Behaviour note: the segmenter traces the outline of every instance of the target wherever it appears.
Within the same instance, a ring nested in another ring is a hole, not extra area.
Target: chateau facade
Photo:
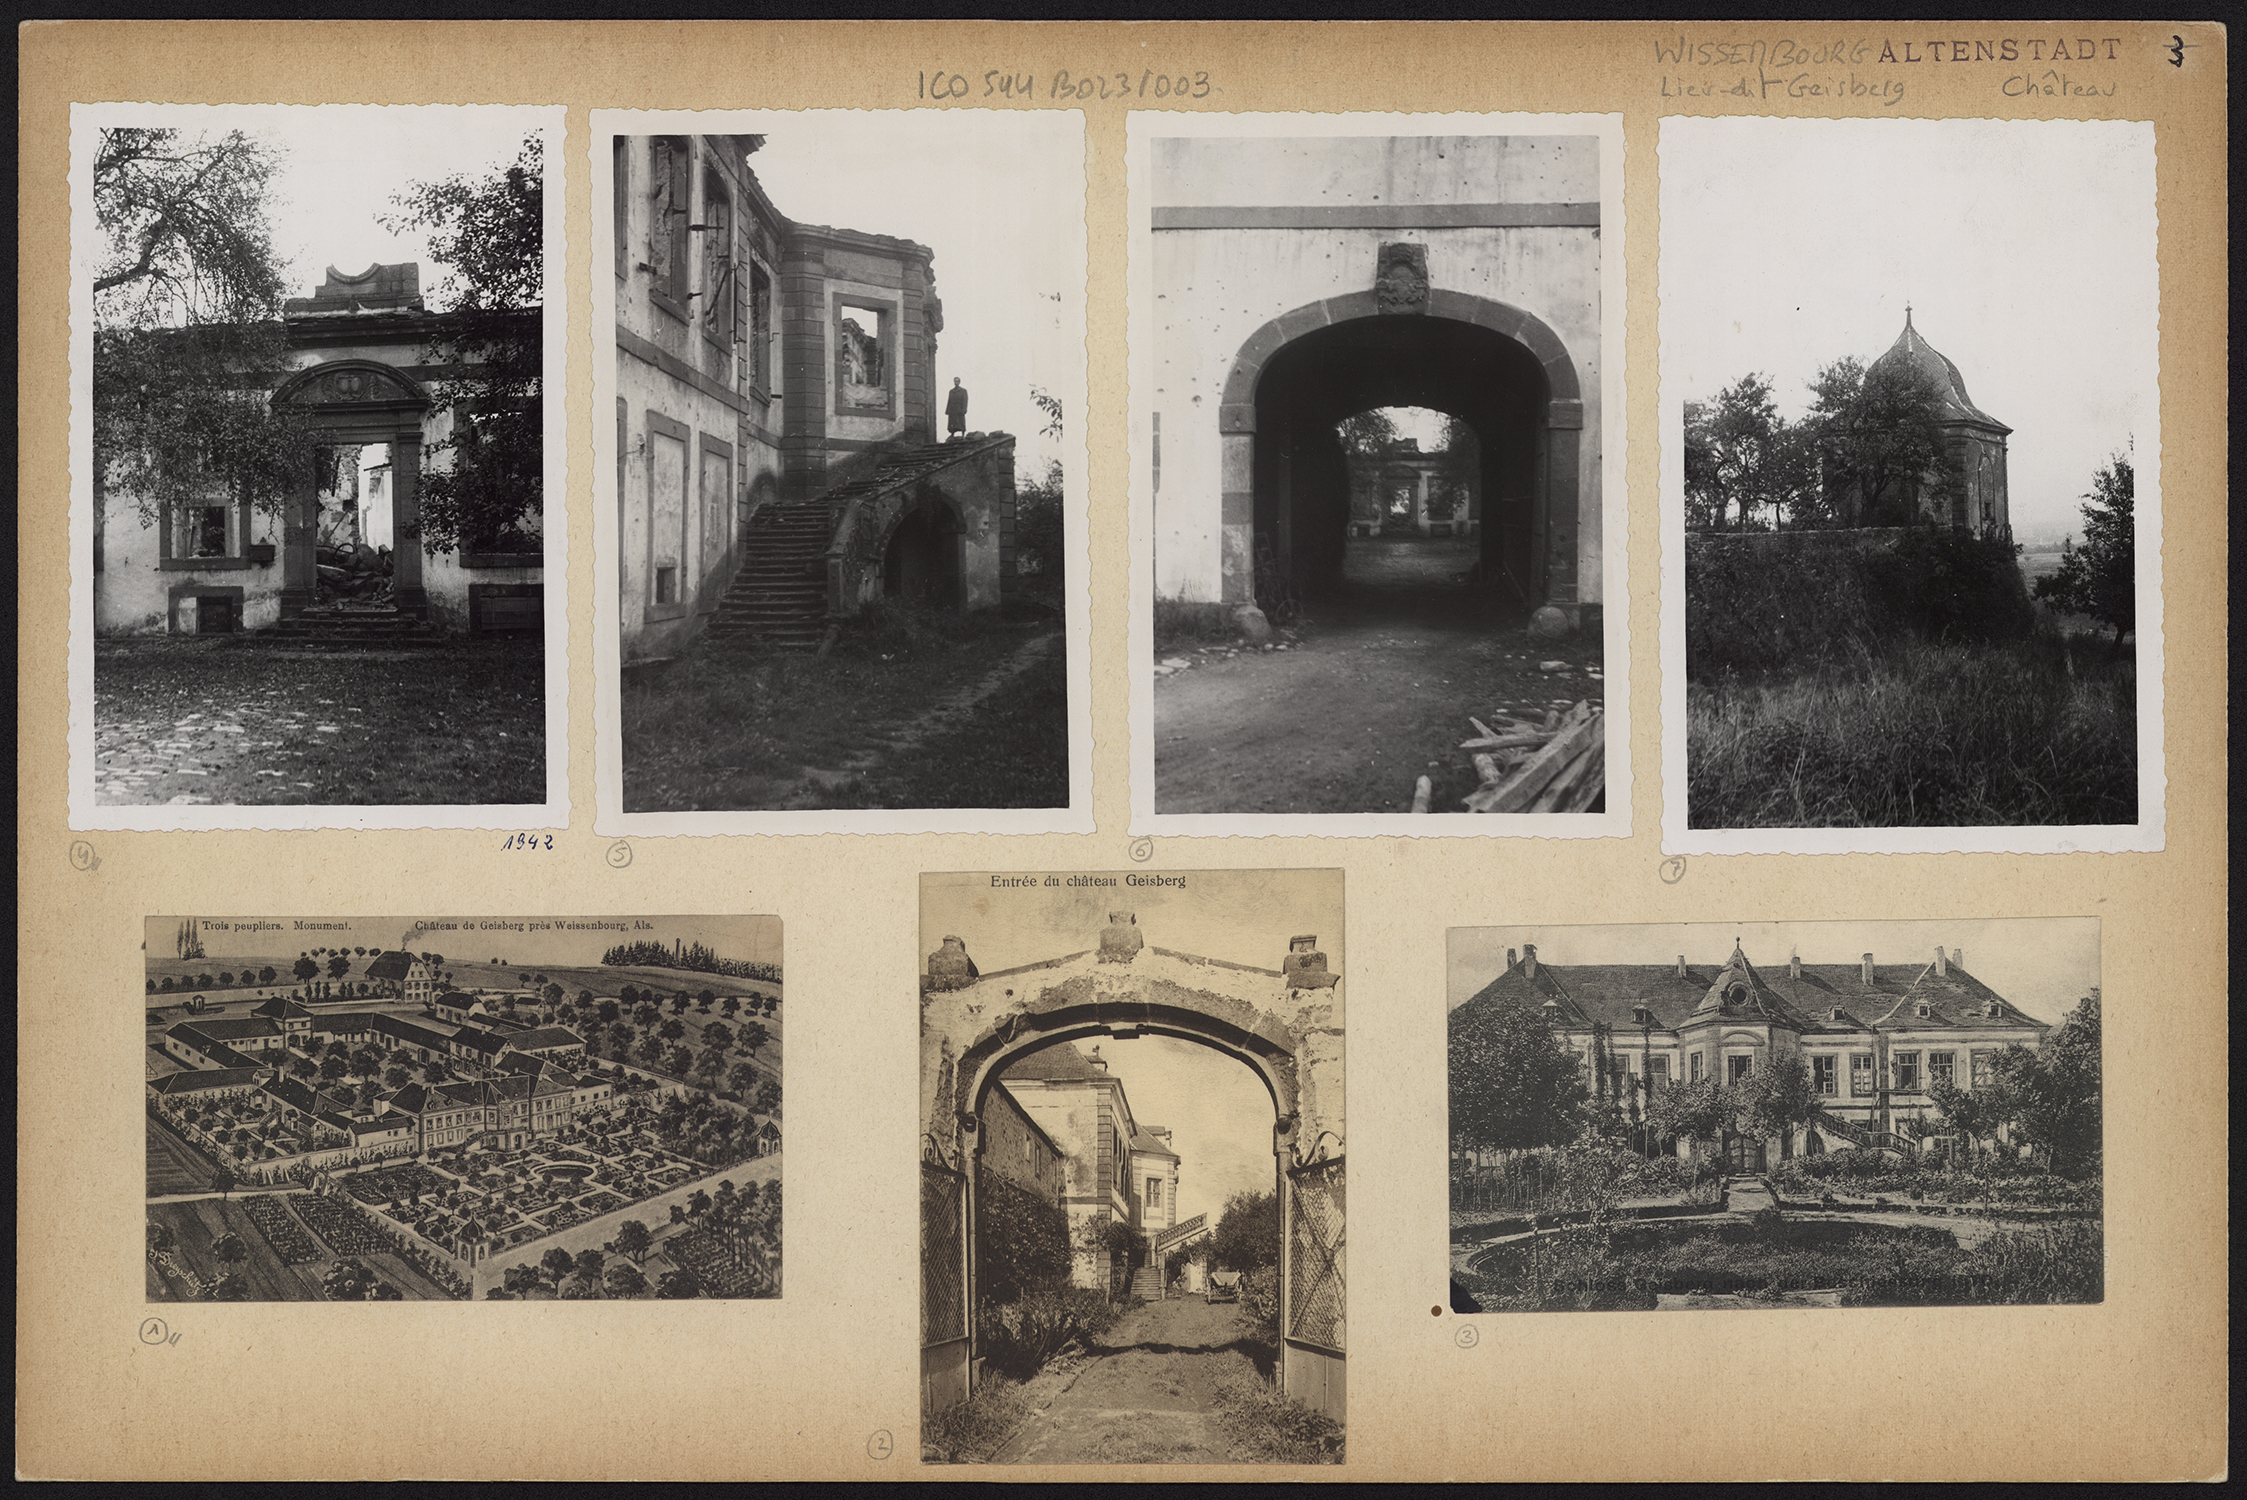
[[[1690,964],[1683,954],[1672,964],[1552,964],[1531,944],[1508,952],[1506,969],[1451,1014],[1454,1027],[1481,1007],[1528,1006],[1547,1017],[1561,1042],[1576,1053],[1593,1096],[1627,1103],[1674,1084],[1712,1080],[1732,1084],[1761,1065],[1801,1056],[1823,1115],[1821,1138],[1800,1140],[1806,1150],[1883,1134],[1912,1136],[1938,1125],[1928,1090],[1940,1081],[1970,1091],[1991,1084],[1996,1057],[2009,1045],[2036,1047],[2051,1028],[2024,1013],[1966,970],[1963,952],[1937,947],[1927,960],[1881,963],[1869,952],[1854,964],[1807,964],[1795,955],[1766,970],[1751,962],[1738,944],[1722,965]]]

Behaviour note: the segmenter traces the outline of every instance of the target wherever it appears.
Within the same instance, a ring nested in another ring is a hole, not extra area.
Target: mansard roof
[[[383,952],[369,962],[366,971],[368,978],[375,980],[401,980],[405,978],[414,961],[412,954],[401,951],[394,950]]]
[[[1726,1019],[1766,1020],[1804,1034],[1973,1028],[2018,1030],[2025,1044],[2049,1030],[1953,962],[1939,975],[1932,961],[1873,965],[1868,983],[1862,964],[1801,964],[1798,978],[1791,964],[1767,971],[1754,966],[1737,945],[1723,966],[1658,964],[1554,965],[1540,956],[1532,978],[1523,962],[1515,962],[1454,1012],[1511,1003],[1554,1007],[1548,1013],[1560,1029],[1586,1029],[1598,1023],[1619,1031],[1648,1027],[1661,1032]],[[1729,1012],[1722,1009],[1723,994],[1736,986],[1745,988],[1744,1004]],[[1923,1002],[1930,1014],[1917,1014]]]
[[[1111,1081],[1112,1073],[1094,1066],[1074,1042],[1062,1042],[1029,1053],[1009,1064],[1000,1081]]]
[[[1907,307],[1906,323],[1897,341],[1872,364],[1872,370],[1899,363],[1918,369],[1931,380],[1942,395],[1944,420],[1966,422],[1995,429],[2001,433],[2010,433],[2012,429],[1972,404],[1961,374],[1955,363],[1928,344],[1913,326]]]

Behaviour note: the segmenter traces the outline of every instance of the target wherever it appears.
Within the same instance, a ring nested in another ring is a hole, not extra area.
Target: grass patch
[[[971,724],[927,738],[889,774],[862,775],[819,796],[815,805],[838,808],[940,808],[1065,807],[1069,801],[1068,706],[1065,656],[1057,649],[1029,667],[1014,683],[975,710]]]
[[[2089,643],[2052,634],[2021,641],[1956,644],[1917,642],[1846,665],[1814,666],[1797,675],[1688,685],[1688,824],[1695,828],[2052,825],[2131,823],[2138,817],[2135,661]]]
[[[1341,1425],[1280,1392],[1254,1376],[1234,1373],[1219,1380],[1217,1417],[1226,1438],[1231,1460],[1245,1462],[1306,1464],[1341,1464],[1344,1458],[1345,1432]]]
[[[753,809],[792,806],[809,772],[831,771],[952,695],[980,683],[1008,656],[1054,625],[1010,622],[990,612],[964,615],[881,606],[845,623],[827,657],[776,653],[759,646],[704,641],[684,658],[628,673],[620,698],[627,811]],[[890,795],[880,771],[826,789],[829,805],[933,805],[1035,806],[1017,785],[997,801],[970,804],[858,801]],[[963,739],[983,739],[977,753],[994,758],[1006,752],[987,720],[1008,706],[1002,701],[986,705]],[[1066,757],[1057,752],[1055,758],[1066,802]],[[955,746],[954,776],[970,751]],[[925,779],[915,768],[899,767],[900,774]],[[1065,713],[1057,734],[1066,747]]]
[[[922,1426],[922,1458],[923,1462],[985,1463],[1032,1414],[1020,1382],[1004,1376],[988,1375],[979,1391],[970,1399],[934,1414],[925,1414]]]

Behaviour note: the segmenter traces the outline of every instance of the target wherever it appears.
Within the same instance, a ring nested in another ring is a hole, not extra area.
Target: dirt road
[[[1473,736],[1466,717],[1505,712],[1540,718],[1548,708],[1604,699],[1600,641],[1581,633],[1561,643],[1531,638],[1520,615],[1465,590],[1439,587],[1358,589],[1339,600],[1312,606],[1301,629],[1282,634],[1288,650],[1214,648],[1159,657],[1193,664],[1156,677],[1154,688],[1156,809],[1162,813],[1408,812],[1418,775],[1433,781],[1432,812],[1454,812],[1479,779],[1459,742]]]
[[[1219,1387],[1228,1378],[1268,1380],[1274,1347],[1253,1332],[1237,1304],[1207,1305],[1197,1297],[1149,1303],[1129,1313],[1099,1339],[1093,1360],[993,1455],[993,1463],[1117,1462],[1227,1462],[1233,1459],[1217,1415]]]

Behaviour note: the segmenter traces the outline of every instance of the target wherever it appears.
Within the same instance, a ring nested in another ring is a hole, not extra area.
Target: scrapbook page
[[[2209,23],[502,23],[38,22],[19,34],[17,1470],[39,1480],[2207,1480],[2227,1473],[2226,31]]]

